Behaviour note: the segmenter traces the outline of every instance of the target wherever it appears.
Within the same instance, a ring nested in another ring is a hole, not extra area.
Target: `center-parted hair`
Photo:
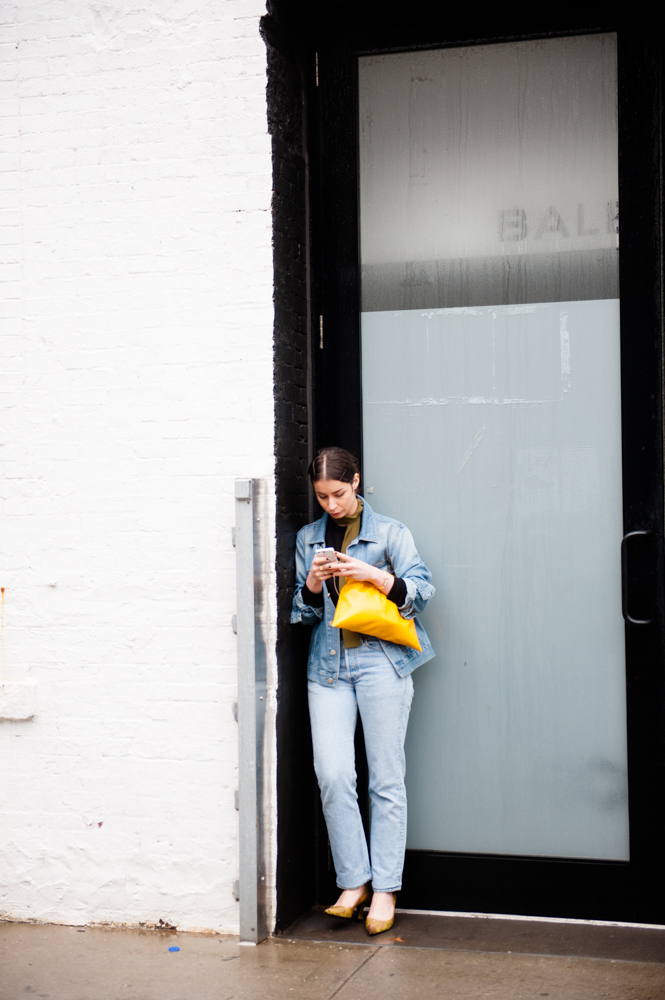
[[[334,480],[346,483],[351,483],[355,475],[361,473],[358,458],[350,452],[342,448],[333,446],[324,448],[318,451],[308,470],[312,483],[323,480]]]

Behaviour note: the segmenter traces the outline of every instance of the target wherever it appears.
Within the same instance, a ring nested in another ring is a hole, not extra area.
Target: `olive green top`
[[[340,524],[346,528],[341,548],[341,553],[346,554],[347,548],[350,543],[359,536],[361,524],[363,505],[362,499],[358,498],[358,504],[356,512],[352,515],[334,520],[336,524]],[[361,634],[346,629],[342,629],[343,642],[346,649],[359,647],[361,643]],[[347,581],[345,577],[339,576],[336,581],[339,593]]]

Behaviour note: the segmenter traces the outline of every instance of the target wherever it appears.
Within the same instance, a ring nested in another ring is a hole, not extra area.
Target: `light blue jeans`
[[[342,889],[359,887],[371,880],[375,892],[391,892],[400,890],[405,851],[407,814],[404,743],[413,693],[412,676],[400,677],[377,639],[363,637],[360,647],[343,650],[338,683],[329,687],[316,681],[308,681],[309,705],[314,751],[314,761],[338,884]],[[371,863],[357,798],[354,738],[358,710],[361,714],[369,771]]]

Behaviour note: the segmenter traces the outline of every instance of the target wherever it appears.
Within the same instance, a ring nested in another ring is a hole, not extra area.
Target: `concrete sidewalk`
[[[362,943],[274,938],[257,947],[239,946],[237,939],[172,932],[0,923],[0,1000],[23,1000],[27,997],[54,1000],[277,1000],[453,1000],[661,1000],[665,997],[665,966],[662,962],[517,953],[506,950],[478,950],[483,942],[476,937],[470,950],[408,945],[399,939],[409,937],[409,920],[404,915],[388,939]],[[500,944],[487,946],[506,949],[505,933]]]

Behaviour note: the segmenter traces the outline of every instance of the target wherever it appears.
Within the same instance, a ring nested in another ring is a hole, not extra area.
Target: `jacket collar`
[[[377,536],[376,519],[373,511],[366,499],[359,495],[363,502],[363,508],[360,531],[358,537],[359,541],[375,542],[378,540]],[[325,545],[325,537],[328,519],[328,514],[324,513],[322,517],[316,522],[312,526],[314,530],[314,536],[311,543]]]

